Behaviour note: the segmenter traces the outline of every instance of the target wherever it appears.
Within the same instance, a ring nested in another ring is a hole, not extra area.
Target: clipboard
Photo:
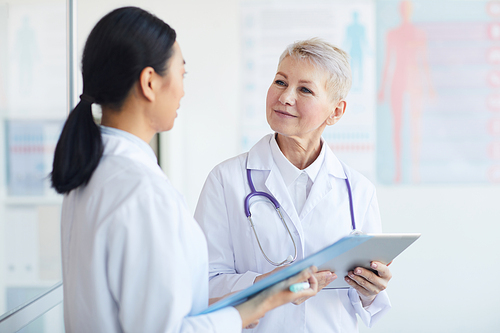
[[[244,302],[261,291],[279,282],[295,275],[307,268],[311,266],[324,267],[333,263],[333,259],[344,254],[348,257],[350,252],[366,243],[368,244],[359,249],[366,249],[360,253],[364,253],[369,257],[372,247],[367,242],[373,239],[382,239],[381,236],[388,235],[413,235],[408,238],[413,240],[410,242],[405,242],[406,246],[393,246],[393,240],[400,238],[394,236],[384,243],[382,247],[392,249],[388,252],[396,256],[419,237],[421,234],[352,234],[342,238],[331,245],[291,265],[284,268],[247,288],[222,299],[195,315],[200,315],[210,313],[229,306],[235,306]],[[337,273],[339,280],[344,278]],[[372,244],[379,245],[381,242],[376,242]]]

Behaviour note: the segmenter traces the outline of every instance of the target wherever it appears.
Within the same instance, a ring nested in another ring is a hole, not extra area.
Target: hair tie
[[[86,94],[82,94],[81,96],[80,94],[80,100],[83,101],[87,102],[91,104],[95,103],[96,102],[94,98]]]

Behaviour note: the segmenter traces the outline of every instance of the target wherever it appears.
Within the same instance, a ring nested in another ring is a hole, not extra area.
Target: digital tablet
[[[337,289],[350,287],[344,278],[348,272],[357,267],[364,267],[370,270],[370,265],[371,261],[378,261],[386,265],[391,262],[403,251],[422,235],[417,233],[393,234],[388,233],[386,234],[366,234],[372,237],[365,242],[341,254],[318,266],[318,271],[329,270],[335,273],[339,277],[323,289]]]
[[[335,258],[344,256],[343,262],[348,263],[342,267],[348,267],[354,263],[359,263],[368,268],[371,260],[380,260],[382,262],[389,262],[419,237],[421,234],[352,234],[342,238],[336,242],[315,253],[284,268],[263,279],[249,287],[220,300],[197,314],[199,315],[213,312],[228,306],[235,306],[247,300],[263,290],[279,282],[295,275],[307,268],[313,265],[325,269],[335,268],[339,270],[341,266],[335,262]],[[338,276],[337,280],[343,280],[340,271],[335,271]],[[386,256],[382,258],[378,253]],[[354,259],[350,261],[351,255]],[[383,260],[390,257],[388,261]],[[370,245],[363,246],[365,243]]]

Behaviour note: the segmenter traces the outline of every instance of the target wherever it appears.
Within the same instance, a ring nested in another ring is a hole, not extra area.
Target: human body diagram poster
[[[374,4],[370,1],[351,1],[347,2],[333,1],[308,2],[282,1],[265,2],[247,1],[242,4],[242,65],[243,88],[242,145],[244,150],[251,148],[263,135],[272,132],[266,121],[265,106],[267,91],[272,82],[277,69],[279,58],[285,47],[295,41],[315,37],[319,37],[336,45],[347,51],[351,55],[353,74],[353,86],[347,98],[347,112],[339,123],[325,130],[323,137],[332,148],[337,156],[372,179],[375,177],[375,48],[375,31],[369,28],[375,25]]]
[[[500,180],[500,1],[377,1],[377,30],[378,60],[377,159],[378,181],[385,183],[437,183],[496,182]]]
[[[347,99],[347,111],[341,121],[325,130],[323,137],[338,157],[373,181],[382,184],[493,183],[500,181],[500,1],[425,1],[361,0],[357,1],[311,1],[306,4],[293,1],[243,1],[241,14],[242,58],[242,149],[247,150],[261,137],[271,131],[265,120],[265,97],[276,71],[279,56],[287,45],[297,40],[313,37],[320,37],[342,48],[350,54],[353,77],[353,85]]]

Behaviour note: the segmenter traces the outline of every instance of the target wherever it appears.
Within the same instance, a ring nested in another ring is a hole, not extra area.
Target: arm
[[[382,76],[379,88],[378,99],[379,103],[383,103],[385,99],[385,91],[389,74],[389,67],[392,55],[393,49],[392,32],[390,31],[387,33],[386,48],[384,63],[382,72]]]
[[[195,211],[195,218],[204,232],[207,240],[209,259],[210,297],[221,297],[229,293],[243,289],[252,285],[256,277],[260,275],[259,273],[250,271],[239,273],[235,267],[234,250],[231,234],[231,230],[228,211],[229,207],[226,198],[226,194],[220,180],[218,179],[216,171],[212,171],[209,175],[203,188]],[[243,213],[243,198],[241,203],[242,215]],[[234,181],[238,181],[236,177]]]
[[[423,75],[423,84],[424,90],[426,87],[430,98],[434,100],[436,96],[436,92],[433,86],[432,78],[428,58],[427,39],[425,33],[422,31],[420,31],[420,41],[419,45],[422,45],[419,49],[420,57],[420,62]]]
[[[372,272],[364,268],[360,267],[356,268],[345,278],[351,287],[348,292],[348,296],[355,311],[369,328],[382,317],[391,307],[390,301],[385,290],[392,275],[388,267],[378,262],[372,262],[372,269],[377,270],[380,276],[378,276]],[[382,229],[377,197],[374,186],[370,183],[370,191],[363,191],[369,194],[367,207],[365,213],[356,217],[360,222],[363,221],[362,230],[367,233],[381,233]]]
[[[203,268],[206,263],[204,244],[196,241],[202,238],[201,231],[193,229],[196,225],[171,188],[161,189],[159,185],[143,183],[111,216],[112,222],[108,234],[107,257],[107,267],[108,285],[113,298],[117,305],[117,319],[125,332],[235,332],[241,328],[241,319],[239,313],[233,308],[224,309],[207,315],[192,317],[191,313],[206,306],[206,278],[195,273],[207,271]],[[193,260],[193,252],[201,252],[199,258]],[[199,296],[194,289],[199,287]],[[205,282],[204,292],[202,287]]]
[[[236,308],[240,313],[243,320],[243,327],[253,328],[252,324],[258,323],[258,320],[264,316],[266,312],[290,302],[295,302],[300,299],[307,298],[315,296],[318,291],[318,282],[313,274],[317,272],[317,268],[313,266],[292,277],[278,283],[266,289],[246,302],[236,306]],[[304,281],[308,281],[311,287],[300,292],[292,292],[288,289],[292,284]]]
[[[316,279],[318,284],[317,292],[319,292],[325,287],[336,279],[337,275],[335,273],[328,271],[318,271],[313,274]],[[269,272],[261,275],[255,278],[255,284],[261,280],[284,268],[286,266],[280,266]],[[309,297],[304,297],[296,299],[292,304],[298,305],[306,301],[306,300],[312,296],[307,296]]]
[[[369,270],[362,267],[358,267],[348,273],[349,275],[345,277],[345,280],[357,291],[362,302],[363,307],[369,306],[374,300],[379,293],[386,289],[389,281],[393,277],[388,267],[379,262],[371,262],[371,268],[379,273],[378,275]],[[372,193],[368,207],[363,217],[363,223],[362,230],[367,233],[378,233],[382,232],[380,216],[376,194],[373,186],[369,186],[372,188]]]

